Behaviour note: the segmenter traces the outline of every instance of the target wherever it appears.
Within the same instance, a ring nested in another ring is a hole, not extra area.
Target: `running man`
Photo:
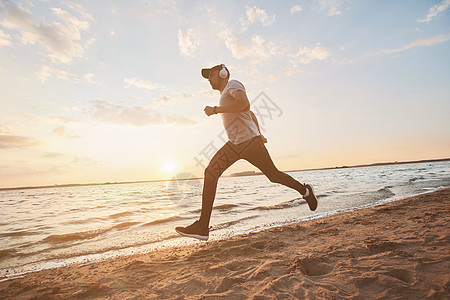
[[[220,91],[219,106],[206,106],[204,110],[207,116],[220,114],[229,140],[212,158],[204,172],[204,181],[202,199],[202,207],[200,219],[187,227],[176,227],[176,231],[182,235],[206,241],[209,237],[209,224],[219,178],[226,169],[240,159],[245,159],[263,172],[271,182],[282,184],[299,192],[307,202],[312,212],[317,208],[317,200],[311,184],[302,184],[287,174],[279,171],[273,162],[264,144],[267,141],[260,131],[259,125],[256,117],[250,109],[250,104],[243,84],[236,80],[229,80],[230,74],[225,65],[221,64],[208,69],[202,69],[201,73],[204,78],[209,79],[212,89]]]

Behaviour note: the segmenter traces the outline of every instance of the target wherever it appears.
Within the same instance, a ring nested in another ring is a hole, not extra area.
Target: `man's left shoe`
[[[312,211],[316,210],[318,203],[317,199],[314,193],[314,191],[312,185],[308,184],[305,184],[305,186],[309,194],[305,197],[304,195],[303,197],[306,201],[308,204],[311,211]]]
[[[187,237],[191,237],[206,241],[209,237],[209,228],[206,228],[206,229],[201,226],[199,221],[195,221],[194,223],[186,227],[176,227],[175,230],[180,234]]]

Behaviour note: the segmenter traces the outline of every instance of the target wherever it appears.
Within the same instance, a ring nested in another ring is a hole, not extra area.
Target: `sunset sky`
[[[426,1],[303,0],[291,1],[43,1],[0,1],[0,187],[169,179],[181,172],[201,177],[212,153],[223,145],[223,126],[219,115],[208,117],[203,112],[204,107],[218,105],[219,95],[200,74],[200,69],[225,62],[233,78],[244,83],[253,110],[259,117],[268,141],[266,145],[280,171],[392,161],[402,161],[450,157],[450,0]],[[246,161],[239,161],[224,174],[256,169]]]

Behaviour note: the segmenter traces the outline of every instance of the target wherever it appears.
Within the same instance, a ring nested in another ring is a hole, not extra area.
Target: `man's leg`
[[[311,211],[316,210],[317,206],[317,199],[314,193],[313,187],[309,184],[304,185],[300,183],[289,175],[278,170],[274,164],[261,138],[260,137],[255,139],[254,143],[248,146],[243,153],[242,157],[257,167],[268,177],[271,182],[282,184],[286,186],[296,190],[301,193],[303,197],[306,201]]]
[[[256,138],[245,150],[241,156],[262,171],[268,178],[272,182],[282,184],[286,186],[296,190],[304,196],[306,192],[306,187],[302,184],[287,174],[278,170],[274,164],[261,138]]]
[[[236,151],[232,149],[232,145],[231,142],[227,142],[213,157],[210,162],[204,173],[204,181],[202,199],[202,209],[200,218],[199,222],[203,228],[204,227],[209,228],[209,224],[216,193],[218,180],[219,178],[225,170],[240,158]]]
[[[202,198],[202,209],[200,219],[187,227],[176,227],[175,229],[180,235],[196,238],[202,240],[208,240],[209,236],[209,224],[217,187],[218,179],[225,170],[240,158],[229,141],[213,156],[210,162],[204,173],[204,182]]]

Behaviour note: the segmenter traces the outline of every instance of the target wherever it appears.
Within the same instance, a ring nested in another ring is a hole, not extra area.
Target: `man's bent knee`
[[[272,183],[282,183],[284,178],[284,173],[280,171],[279,171],[272,173],[267,176]]]
[[[208,165],[204,172],[204,176],[205,180],[209,179],[210,180],[218,180],[218,179],[221,175],[223,173],[219,171],[221,170],[216,169],[210,165]]]

